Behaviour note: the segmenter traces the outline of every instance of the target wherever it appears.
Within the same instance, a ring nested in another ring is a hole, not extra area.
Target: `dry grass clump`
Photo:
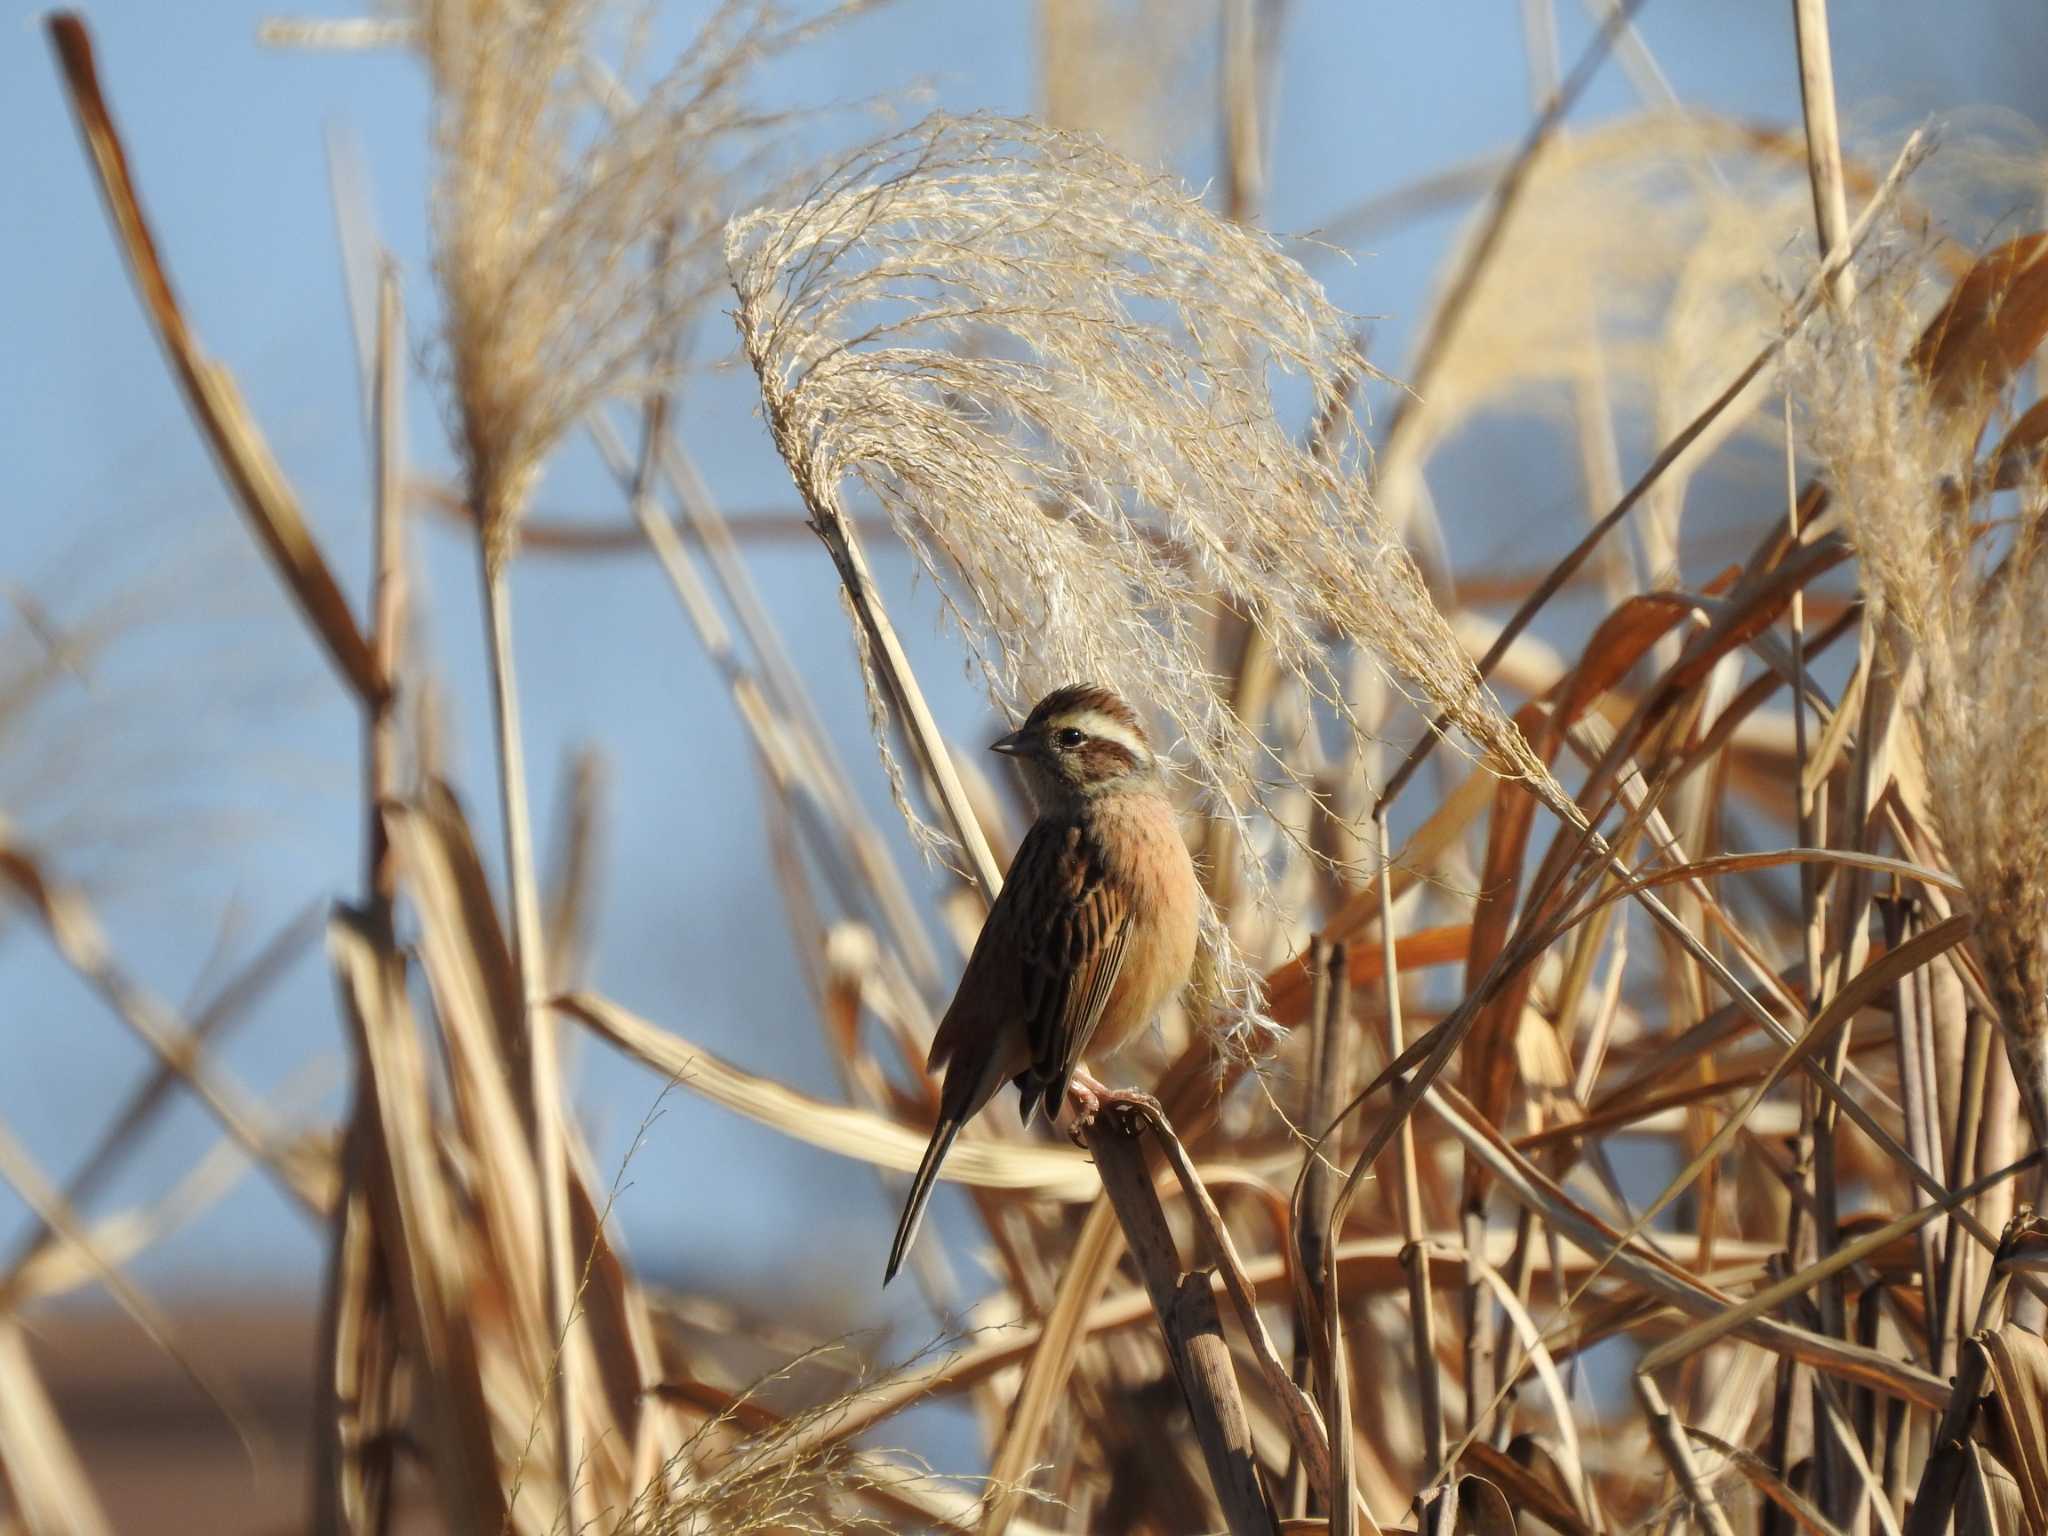
[[[2048,617],[2048,491],[2030,457],[2040,413],[2029,413],[1980,466],[1976,458],[1987,420],[1998,413],[2019,361],[1994,333],[2047,304],[2039,236],[1993,252],[1966,284],[1946,296],[1922,282],[1925,248],[1904,243],[1853,312],[1816,329],[1795,381],[1812,437],[1844,512],[1901,675],[1913,672],[1907,695],[1941,843],[1977,914],[1975,939],[2038,1139],[2048,1144],[2048,670],[2041,664]]]

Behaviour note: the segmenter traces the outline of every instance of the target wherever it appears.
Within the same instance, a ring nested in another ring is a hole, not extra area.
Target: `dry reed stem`
[[[100,1248],[96,1236],[4,1123],[0,1121],[0,1177],[40,1223],[50,1229],[75,1259],[90,1269],[98,1282],[149,1341],[179,1367],[233,1426],[245,1452],[254,1455],[264,1435],[236,1383],[191,1354],[180,1341],[177,1329],[156,1302],[124,1273],[118,1262]]]
[[[1223,706],[1227,729],[1204,736],[1161,697],[1164,735],[1186,738],[1209,797],[1211,847],[1236,845],[1253,861],[1216,891],[1263,889],[1265,901],[1226,903],[1242,954],[1267,973],[1273,1016],[1311,1017],[1306,966],[1281,959],[1315,930],[1377,940],[1353,957],[1337,1006],[1355,985],[1387,988],[1418,1037],[1362,1100],[1398,1080],[1392,1108],[1370,1127],[1346,1196],[1395,1134],[1405,1151],[1393,1207],[1298,1197],[1296,1249],[1326,1252],[1333,1301],[1320,1315],[1296,1275],[1298,1359],[1321,1365],[1339,1501],[1329,1525],[1363,1524],[1415,1490],[1383,1470],[1430,1455],[1441,1475],[1421,1491],[1425,1520],[1462,1529],[1503,1530],[1519,1515],[1575,1532],[1682,1514],[1655,1508],[1642,1438],[1660,1425],[1797,1520],[1888,1527],[1895,1501],[1920,1479],[1943,1380],[1960,1367],[1983,1378],[1973,1326],[1997,1321],[2024,1255],[1973,1252],[2003,1210],[1977,1169],[2006,1162],[1990,1055],[1993,998],[2013,988],[1997,951],[1949,951],[1961,884],[1981,917],[1985,884],[1958,858],[1932,715],[1910,689],[1911,733],[1888,730],[1894,698],[1881,651],[1865,645],[1838,700],[1811,680],[1828,642],[1870,617],[1873,635],[1892,622],[1851,477],[1826,453],[1833,495],[1809,486],[1727,576],[1639,596],[1620,589],[1576,656],[1464,618],[1443,632],[1477,652],[1505,639],[1502,684],[1531,699],[1522,719],[1540,767],[1570,750],[1560,774],[1585,776],[1567,800],[1548,779],[1531,781],[1566,823],[1536,850],[1532,817],[1479,773],[1445,779],[1401,865],[1352,890],[1372,756],[1360,728],[1385,729],[1386,693],[1364,676],[1351,629],[1315,618],[1295,671],[1278,620],[1243,599],[1265,587],[1312,587],[1300,564],[1325,535],[1232,545],[1188,494],[1201,482],[1140,425],[1131,441],[1104,441],[1141,420],[1016,329],[1046,309],[1060,274],[997,273],[998,288],[954,307],[915,286],[856,299],[803,364],[855,369],[884,357],[935,430],[988,444],[1015,504],[904,499],[888,449],[905,447],[885,418],[865,460],[892,519],[976,634],[993,692],[1020,701],[1051,662],[1026,643],[1008,683],[992,605],[1024,591],[1007,576],[1050,546],[1053,577],[1080,571],[1142,620],[1096,641],[1126,665],[1161,636]],[[959,1524],[976,1518],[973,1497],[917,1489],[865,1490],[814,1476],[813,1452],[849,1470],[846,1442],[911,1402],[970,1386],[984,1395],[984,1442],[1016,1480],[989,1489],[983,1523],[999,1529],[1033,1464],[1051,1460],[1072,1523],[1112,1524],[1112,1516],[1179,1528],[1199,1523],[1200,1469],[1120,1432],[1161,1408],[1155,1362],[1134,1335],[1150,1293],[1106,1292],[1120,1229],[1098,1201],[1056,1294],[1053,1268],[1082,1214],[1057,1205],[984,1197],[981,1215],[1001,1261],[989,1322],[1047,1315],[955,1353],[928,1372],[894,1374],[840,1416],[756,1440],[737,1458],[757,1504],[727,1500],[721,1472],[752,1423],[735,1417],[690,1443],[699,1403],[663,1393],[658,1415],[629,1400],[651,1381],[655,1347],[682,1350],[685,1369],[717,1370],[686,1332],[657,1338],[630,1273],[601,1239],[598,1209],[565,1179],[577,1243],[597,1255],[588,1272],[593,1330],[606,1341],[584,1395],[593,1501],[654,1530],[778,1520],[798,1530],[839,1512]],[[539,1175],[512,1092],[531,1069],[512,951],[452,796],[428,787],[422,803],[382,805],[390,871],[418,919],[423,974],[434,1003],[446,1083],[430,1082],[418,1042],[384,1020],[379,1071],[418,1142],[400,1161],[421,1209],[438,1199],[452,1223],[408,1230],[381,1118],[370,1125],[369,1226],[394,1243],[399,1346],[423,1393],[420,1422],[434,1427],[425,1443],[442,1479],[461,1479],[443,1435],[452,1429],[502,1487],[524,1482],[511,1516],[530,1531],[559,1509],[551,1437],[531,1421],[555,1346],[540,1271]],[[686,448],[670,431],[666,394],[645,425],[637,463],[612,454],[633,519],[660,546],[689,613],[761,748],[771,816],[795,808],[774,847],[800,967],[825,1009],[828,1049],[875,1113],[824,1104],[737,1072],[588,997],[606,1032],[661,1070],[683,1067],[714,1097],[792,1134],[888,1166],[914,1150],[922,1083],[893,1087],[894,1057],[928,1027],[928,1001],[945,986],[906,889],[857,809],[832,798],[841,775]],[[1874,372],[1911,408],[1943,420],[1895,469],[1923,523],[1936,513],[1969,530],[1972,592],[2030,591],[2026,561],[2005,561],[2014,529],[2031,525],[2046,415],[2019,420],[1974,464],[1958,443],[2009,398],[2042,316],[2035,236],[1988,256],[1952,290],[1915,343],[1915,320],[1875,355]],[[1721,204],[1701,228],[1788,229],[1797,138],[1721,127],[1686,137],[1643,119],[1556,145],[1533,167],[1427,405],[1407,408],[1409,444],[1436,444],[1476,402],[1519,382],[1578,376],[1539,337],[1497,337],[1502,275],[1544,268],[1528,240],[1570,204],[1558,170],[1659,165],[1700,181],[1699,199]],[[1723,373],[1724,340],[1754,331],[1749,308],[1715,308],[1749,235],[1702,240],[1697,262],[1666,255],[1658,241],[1684,220],[1632,225],[1611,208],[1593,222],[1642,238],[1641,266],[1618,266],[1599,255],[1596,232],[1571,248],[1570,278],[1619,291],[1667,282],[1674,291],[1656,346],[1620,348],[1612,377],[1643,382],[1656,441],[1699,428],[1635,493],[1651,568],[1683,560],[1688,571],[1727,545],[1677,537],[1686,480],[1752,415],[1754,384],[1702,419],[1692,374]],[[1293,1095],[1223,1095],[1207,1040],[1168,1035],[1175,1122],[1204,1162],[1187,1191],[1269,1379],[1281,1361],[1255,1311],[1288,1295],[1289,1255],[1267,1232],[1268,1179],[1300,1164],[1300,1141],[1273,1108]],[[1063,212],[1068,141],[1019,180],[1006,168],[963,163],[926,186],[927,164],[905,182],[862,183],[848,194],[878,219],[851,245],[830,246],[820,293],[847,272],[872,273],[880,202],[930,193],[950,215],[995,185],[1049,187]],[[1937,1435],[1914,1527],[1958,1513],[2021,1528],[2025,1492],[1984,1444]],[[1572,1407],[1561,1373],[1598,1342],[1685,1343],[1653,1357],[1670,1400],[1592,1426]],[[1807,380],[1808,349],[1850,348],[1888,323],[1870,305],[1891,264],[1954,273],[1952,246],[1911,256],[1853,250],[1866,286],[1853,309],[1831,308],[1792,345],[1788,374],[1807,417],[1852,414]],[[1657,1202],[1697,1189],[1693,1220],[1654,1234],[1613,1174],[1622,1130],[1674,1148],[1684,1172]],[[1065,1152],[989,1147],[970,1177],[1073,1204],[1098,1181]],[[1291,1457],[1310,1481],[1293,1381],[1245,1398],[1241,1445],[1276,1477]],[[1447,1411],[1467,1427],[1441,1457],[1422,1445],[1415,1400],[1438,1353],[1496,1360]],[[1119,287],[1105,350],[1151,358],[1157,334],[1187,354],[1176,296]],[[1536,588],[1538,608],[1579,573],[1456,570],[1429,551],[1432,576],[1470,604],[1517,601]],[[1814,1143],[1820,1183],[1787,1191],[1788,1067],[1797,1064],[1819,1094]],[[1912,889],[1874,963],[1865,950],[1869,892]],[[1477,1213],[1458,1231],[1461,1194],[1498,1182],[1519,1216],[1503,1231]],[[1455,1118],[1407,1116],[1461,1041],[1471,1103],[1447,1086],[1429,1100]],[[577,858],[562,873],[564,921],[547,923],[567,956],[586,908]],[[1766,1268],[1784,1213],[1820,1243],[1812,1262]],[[1245,118],[1233,141],[1237,212],[1248,211],[1261,157]],[[1269,367],[1267,412],[1278,430],[1316,390]],[[445,1264],[458,1248],[476,1264],[445,1287],[437,1313],[408,1263]],[[1773,181],[1710,187],[1708,156],[1752,155]],[[1866,560],[1869,603],[1815,585],[1857,552]],[[1471,987],[1449,1016],[1425,965],[1466,962]],[[574,59],[575,99],[626,109],[610,80]],[[652,232],[600,238],[623,270],[646,272]],[[1211,356],[1235,386],[1260,366],[1256,347],[1216,344]],[[1641,902],[1666,936],[1631,945],[1624,898]],[[980,786],[962,781],[968,817],[999,829],[1002,813]],[[1232,271],[1183,228],[1182,271]],[[1249,797],[1220,789],[1203,752],[1260,782]],[[1449,1329],[1419,1345],[1403,1325],[1433,1315],[1439,1290]],[[1974,510],[1991,486],[2021,521],[1980,524]],[[623,389],[648,396],[670,358],[657,350]],[[552,952],[526,1002],[561,989],[567,962]],[[1780,1359],[1798,1393],[1774,1406],[1760,1389]],[[1225,84],[1228,104],[1256,108],[1241,56]],[[780,1350],[786,1330],[729,1322],[718,1349],[750,1332]],[[1426,545],[1424,522],[1409,526],[1406,488],[1383,489],[1409,537]],[[1867,1194],[1829,1215],[1827,1172]],[[94,1230],[109,1254],[142,1229],[119,1219]],[[1086,257],[1098,274],[1121,258],[1114,234]],[[1097,430],[1044,419],[1074,400]],[[1781,608],[1797,611],[1790,645],[1767,632]],[[1873,183],[1843,160],[1838,184],[1868,196]],[[870,324],[930,322],[918,336],[875,335]],[[1274,1071],[1304,1070],[1317,1053],[1304,1041]],[[1799,831],[1781,837],[1788,799],[1804,801]],[[1556,1307],[1544,1316],[1531,1298],[1550,1274]],[[368,990],[373,1012],[396,996],[387,976]],[[1413,1261],[1434,1243],[1442,1261],[1421,1280]],[[653,493],[663,477],[681,514],[670,520]],[[573,19],[574,6],[531,8],[533,19]],[[1846,1114],[1866,1135],[1831,1133],[1830,1116]],[[971,279],[988,276],[983,251],[962,259]],[[1049,381],[1049,407],[1018,381]],[[783,217],[824,219],[815,199]],[[1790,683],[1790,715],[1766,708]]]
[[[599,8],[582,0],[551,0],[537,7],[444,0],[423,7],[420,39],[433,83],[440,165],[434,263],[442,295],[451,416],[464,457],[464,501],[476,521],[499,768],[500,802],[527,1082],[524,1109],[533,1150],[550,1325],[559,1357],[552,1442],[572,1533],[593,1518],[584,1442],[594,1367],[577,1303],[577,1265],[571,1247],[569,1170],[555,1023],[544,999],[548,989],[514,664],[507,563],[541,460],[571,425],[637,372],[653,370],[716,281],[716,235],[725,151],[750,139],[764,120],[742,104],[748,66],[804,29],[783,29],[766,4],[725,5],[640,103],[603,88],[596,113],[575,83],[595,70],[588,42]],[[659,233],[650,264],[630,259]]]
[[[594,1517],[584,1467],[583,1399],[593,1371],[577,1299],[577,1266],[569,1226],[569,1174],[556,1023],[546,999],[545,944],[541,926],[511,629],[510,596],[504,566],[487,537],[480,541],[480,561],[498,762],[501,822],[512,913],[512,959],[519,989],[521,1022],[528,1072],[523,1103],[538,1184],[541,1244],[550,1331],[559,1354],[557,1373],[544,1384],[552,1394],[555,1454],[568,1505],[571,1536],[583,1530]]]
[[[1810,175],[1820,253],[1823,259],[1847,241],[1849,227],[1841,146],[1837,118],[1826,0],[1792,0]],[[1845,307],[1855,300],[1854,270],[1845,262],[1830,280],[1830,302]]]
[[[242,1021],[319,931],[325,916],[319,906],[308,906],[263,944],[240,970],[219,987],[210,1001],[195,1012],[190,1031],[195,1042],[204,1044],[223,1029]],[[128,1158],[136,1153],[141,1134],[168,1103],[181,1075],[173,1065],[160,1060],[114,1115],[109,1118],[100,1138],[63,1185],[62,1199],[73,1208],[84,1208]],[[24,1234],[0,1274],[0,1305],[12,1300],[28,1275],[52,1253],[55,1233],[38,1220]]]
[[[1492,188],[1488,207],[1444,294],[1431,313],[1412,373],[1412,393],[1398,400],[1383,437],[1384,451],[1393,458],[1415,400],[1427,400],[1432,392],[1435,372],[1454,340],[1477,285],[1487,271],[1538,156],[1595,75],[1621,31],[1627,26],[1643,0],[1616,0],[1563,84],[1546,99],[1517,151]]]
[[[54,879],[34,852],[12,839],[4,817],[0,817],[0,876],[36,915],[56,952],[211,1113],[231,1138],[312,1216],[325,1216],[334,1197],[332,1164],[310,1149],[296,1146],[259,1101],[206,1052],[196,1033],[138,982],[115,957],[94,910],[82,891]]]
[[[1715,1536],[1735,1536],[1735,1530],[1715,1496],[1711,1486],[1703,1477],[1691,1451],[1687,1431],[1680,1427],[1658,1388],[1648,1374],[1639,1370],[1632,1377],[1632,1386],[1643,1409],[1659,1452],[1664,1456],[1689,1505]]]
[[[1425,1453],[1424,1482],[1433,1483],[1445,1468],[1445,1434],[1440,1382],[1434,1366],[1437,1359],[1435,1315],[1428,1252],[1422,1241],[1423,1213],[1412,1122],[1403,1122],[1398,1135],[1400,1185],[1397,1203],[1405,1241],[1403,1261],[1409,1277],[1410,1324]],[[1400,969],[1396,960],[1395,915],[1391,884],[1392,838],[1383,806],[1376,818],[1378,878],[1386,1053],[1389,1061],[1399,1057],[1407,1043],[1403,1037]],[[1332,1023],[1344,1023],[1347,1014],[1341,1003]]]
[[[1129,1113],[1134,1125],[1142,1123],[1158,1142],[1192,1209],[1200,1240],[1233,1303],[1241,1327],[1270,1392],[1280,1406],[1296,1453],[1300,1456],[1316,1493],[1327,1503],[1331,1493],[1328,1434],[1314,1400],[1295,1385],[1261,1319],[1245,1265],[1223,1219],[1200,1174],[1164,1116],[1154,1105],[1137,1105]]]
[[[358,1049],[354,1092],[342,1145],[342,1189],[333,1214],[333,1234],[320,1318],[314,1459],[310,1496],[313,1528],[323,1536],[382,1527],[389,1518],[393,1467],[388,1438],[402,1422],[402,1385],[390,1264],[376,1226],[367,1180],[377,1132],[362,1077],[367,1067]],[[386,947],[391,946],[398,875],[383,807],[400,792],[401,724],[394,706],[403,666],[408,583],[402,496],[404,483],[403,396],[404,321],[397,270],[388,255],[379,264],[373,337],[366,364],[374,488],[370,646],[385,693],[365,704],[363,782],[365,807],[364,910]],[[403,973],[403,961],[393,954],[385,960]]]
[[[1227,1349],[1223,1349],[1207,1273],[1182,1274],[1177,1248],[1148,1172],[1141,1136],[1150,1113],[1123,1117],[1112,1109],[1099,1116],[1086,1132],[1103,1184],[1159,1318],[1168,1351],[1207,1466],[1212,1487],[1233,1536],[1252,1536],[1277,1529],[1252,1460],[1243,1406]]]
[[[734,610],[758,664],[750,668],[691,561],[674,524],[663,517],[650,477],[634,472],[616,430],[598,413],[587,420],[592,439],[622,489],[644,488],[629,498],[636,510],[636,540],[653,548],[706,652],[724,676],[743,723],[776,780],[797,788],[796,807],[805,816],[822,814],[827,824],[812,834],[849,909],[870,912],[901,949],[903,962],[923,985],[937,984],[937,957],[899,871],[888,858],[870,820],[848,791],[843,767],[739,557],[733,529],[720,512],[671,430],[665,418],[650,428],[654,458],[710,563],[721,594]]]
[[[1430,1106],[1509,1194],[1576,1244],[1601,1252],[1618,1273],[1683,1311],[1702,1317],[1714,1316],[1732,1306],[1731,1299],[1673,1265],[1669,1259],[1614,1232],[1524,1162],[1471,1114],[1469,1105],[1458,1105],[1456,1090],[1441,1086],[1430,1090]],[[1736,1328],[1736,1334],[1791,1358],[1825,1367],[1911,1403],[1938,1408],[1949,1403],[1949,1386],[1925,1371],[1872,1350],[1839,1341],[1772,1319],[1757,1317]]]

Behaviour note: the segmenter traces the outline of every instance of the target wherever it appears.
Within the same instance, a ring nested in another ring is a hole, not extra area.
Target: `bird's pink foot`
[[[1127,1118],[1135,1129],[1135,1123],[1161,1114],[1160,1106],[1154,1096],[1135,1090],[1110,1088],[1083,1068],[1076,1067],[1068,1085],[1065,1130],[1077,1144],[1085,1142],[1086,1133],[1098,1115],[1105,1112]]]

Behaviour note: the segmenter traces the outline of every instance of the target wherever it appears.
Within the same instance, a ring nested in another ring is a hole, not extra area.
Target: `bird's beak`
[[[1024,754],[1028,747],[1025,731],[1019,730],[1002,737],[991,744],[990,751],[1012,756]]]

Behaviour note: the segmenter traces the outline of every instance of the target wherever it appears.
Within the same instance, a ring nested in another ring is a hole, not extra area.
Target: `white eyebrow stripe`
[[[1150,753],[1141,738],[1122,722],[1103,712],[1096,710],[1088,710],[1063,718],[1062,723],[1081,730],[1092,737],[1114,743],[1122,747],[1141,763],[1150,760]]]

